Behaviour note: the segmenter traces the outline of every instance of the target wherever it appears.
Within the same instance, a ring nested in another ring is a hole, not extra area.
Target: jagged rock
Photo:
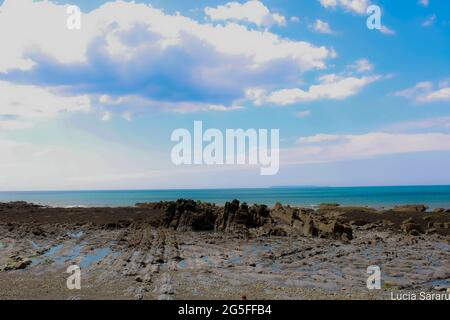
[[[164,211],[164,219],[162,226],[179,231],[211,231],[213,230],[227,232],[245,233],[251,228],[256,228],[272,222],[270,211],[266,205],[254,205],[250,207],[245,203],[240,204],[238,200],[226,203],[224,207],[219,207],[213,204],[205,203],[198,201],[180,199],[176,201],[153,203],[144,203],[136,204],[136,207],[144,209],[156,209]]]
[[[316,217],[312,214],[305,211],[301,211],[297,216],[293,216],[293,222],[292,226],[300,230],[300,232],[303,236],[312,237],[319,237],[341,239],[345,240],[349,240],[353,239],[353,233],[351,227],[343,224],[334,219],[329,219],[325,217]]]
[[[392,211],[397,212],[424,212],[429,208],[425,205],[419,204],[421,205],[407,205],[395,206],[392,210]]]
[[[433,211],[433,213],[444,213],[446,210],[443,208],[435,208]]]
[[[219,210],[214,205],[201,203],[190,200],[180,199],[175,202],[167,203],[166,212],[164,223],[165,227],[169,227],[179,231],[206,231],[214,229],[214,225],[217,215],[216,211]]]
[[[246,203],[240,204],[239,200],[234,200],[231,202],[227,202],[217,218],[215,224],[215,231],[236,232],[241,232],[251,228],[257,228],[272,222],[270,211],[266,205],[254,205],[250,208]]]
[[[236,216],[239,209],[240,204],[238,200],[234,200],[231,202],[227,202],[224,207],[222,212],[219,215],[215,223],[215,230],[218,231],[227,231],[234,222],[236,220]]]
[[[320,237],[331,238],[340,238],[345,240],[349,240],[353,239],[352,231],[352,227],[346,226],[336,221],[332,221],[329,223],[325,223],[319,222],[318,225],[318,229],[319,235]]]

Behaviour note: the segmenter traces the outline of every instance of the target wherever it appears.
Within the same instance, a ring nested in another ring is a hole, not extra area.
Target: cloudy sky
[[[174,0],[136,1],[60,1],[0,0],[0,190],[159,188],[257,187],[279,185],[383,185],[450,184],[450,2],[435,0],[382,1],[358,0],[320,0],[298,1],[276,0],[230,2],[211,0],[188,1]],[[259,176],[259,167],[235,166],[174,166],[170,158],[172,130],[179,128],[191,129],[195,120],[202,120],[205,128],[280,128],[281,169],[276,176]],[[372,3],[382,8],[382,30],[368,30],[366,8]],[[69,30],[66,26],[69,4],[78,5],[82,11],[81,30]]]

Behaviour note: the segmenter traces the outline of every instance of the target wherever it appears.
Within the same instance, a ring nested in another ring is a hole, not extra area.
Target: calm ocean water
[[[237,199],[250,203],[262,203],[273,206],[278,201],[284,204],[312,206],[327,202],[338,203],[346,205],[366,205],[376,207],[388,207],[400,204],[426,204],[432,208],[441,207],[450,208],[450,186],[402,186],[398,187],[390,186],[388,187],[290,187],[251,189],[207,189],[185,190],[134,190],[100,191],[45,191],[23,192],[0,192],[0,202],[15,201],[25,201],[54,206],[127,206],[142,202],[151,202],[163,200],[175,200],[181,198],[185,198],[222,204],[233,199]]]

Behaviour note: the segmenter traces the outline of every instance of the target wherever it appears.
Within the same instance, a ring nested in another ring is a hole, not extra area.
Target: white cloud
[[[106,95],[102,95],[99,97],[99,101],[101,104],[108,105],[116,105],[120,104],[124,102],[124,97],[122,97],[114,98],[109,95],[108,95],[104,94]]]
[[[24,129],[31,128],[33,125],[33,123],[28,121],[16,120],[1,120],[0,118],[0,130],[9,130]]]
[[[434,85],[430,82],[419,82],[421,83],[417,83],[414,87],[395,92],[396,97],[397,96],[412,99],[416,98],[416,97],[420,92],[431,91],[433,86]]]
[[[335,8],[340,7],[348,11],[350,11],[361,15],[366,14],[366,10],[369,5],[370,5],[370,1],[368,0],[319,0],[322,6],[326,8]]]
[[[432,26],[435,22],[437,18],[436,14],[433,14],[433,15],[427,18],[422,24],[423,27],[427,27]]]
[[[266,95],[267,93],[265,89],[257,88],[248,88],[245,93],[246,97],[249,101],[251,101],[257,106],[259,106],[263,104],[266,98]]]
[[[332,34],[334,33],[329,24],[329,23],[326,22],[319,19],[318,18],[312,26],[312,29],[317,32],[327,34]]]
[[[91,105],[89,97],[85,95],[75,96],[61,96],[56,88],[47,88],[30,85],[18,85],[3,81],[0,81],[0,128],[9,129],[17,129],[30,127],[33,121],[49,119],[63,113],[83,112],[87,112],[91,110]]]
[[[29,69],[36,64],[32,58],[27,56],[27,53],[37,50],[41,50],[53,58],[61,62],[79,62],[84,60],[86,45],[85,45],[91,36],[91,29],[86,32],[71,33],[65,26],[67,17],[65,6],[58,6],[48,1],[33,2],[28,0],[6,0],[0,7],[1,12],[0,27],[0,39],[2,39],[2,49],[0,53],[0,72],[18,68],[24,70]],[[9,33],[14,29],[14,37]],[[88,22],[84,27],[88,28]]]
[[[340,139],[338,135],[322,134],[317,134],[313,136],[304,137],[300,137],[297,141],[298,144],[306,144],[317,143],[333,141]]]
[[[440,84],[440,88],[435,89],[432,82],[420,82],[413,87],[400,91],[396,92],[395,95],[413,100],[419,103],[427,103],[443,101],[450,101],[450,86],[443,86],[448,85],[445,81]]]
[[[242,106],[235,104],[229,105],[217,104],[213,104],[201,102],[168,102],[149,99],[136,95],[132,95],[113,97],[107,95],[103,95],[97,100],[102,104],[104,108],[109,107],[114,107],[110,109],[120,113],[122,118],[126,120],[132,119],[129,117],[123,117],[123,114],[127,114],[131,113],[136,114],[144,113],[147,110],[162,110],[180,113],[211,111],[225,112],[238,110],[243,108]],[[113,115],[111,111],[107,111],[108,120]],[[102,114],[106,114],[104,110]]]
[[[356,71],[361,73],[364,72],[369,72],[373,70],[373,66],[369,61],[369,60],[363,58],[356,61],[354,64],[350,65],[350,69],[356,70]]]
[[[288,79],[299,78],[304,72],[326,68],[327,60],[335,57],[336,53],[331,49],[304,41],[291,40],[266,30],[255,30],[246,25],[235,23],[220,24],[202,23],[179,14],[171,15],[145,4],[121,1],[109,2],[83,15],[81,30],[69,30],[65,27],[67,17],[66,6],[48,1],[16,0],[7,0],[1,5],[0,38],[3,42],[0,52],[0,79],[49,87],[61,86],[70,96],[89,91],[92,96],[100,97],[100,102],[113,113],[113,105],[122,103],[117,96],[138,96],[141,102],[149,102],[148,108],[153,108],[156,101],[161,105],[171,105],[180,110],[191,104],[197,109],[221,110],[220,106],[229,106],[235,109],[234,102],[244,97],[245,90],[252,87],[271,87],[275,84],[286,83]],[[270,12],[270,16],[276,23],[282,23],[283,19]],[[257,23],[267,26],[268,20],[260,17]],[[249,5],[261,7],[262,3],[249,1]],[[14,38],[9,34],[14,29]]]
[[[421,97],[420,101],[425,102],[445,101],[450,101],[450,87],[446,87],[448,88],[442,88],[435,91],[429,93],[422,97]]]
[[[429,0],[419,0],[418,3],[423,6],[426,7],[430,6],[429,5]]]
[[[366,134],[356,135],[329,135],[321,134],[299,138],[300,145],[294,148],[288,149],[281,152],[282,160],[282,164],[295,164],[318,163],[363,159],[380,156],[409,153],[437,151],[450,151],[450,134],[434,133],[406,134],[399,134],[380,132],[371,132]]]
[[[269,94],[265,94],[261,91],[256,91],[248,92],[247,97],[251,100],[253,97],[253,102],[257,105],[264,103],[270,103],[278,105],[288,105],[298,103],[309,102],[319,100],[341,100],[357,94],[367,85],[380,79],[381,77],[376,75],[360,77],[360,78],[352,76],[344,77],[334,74],[329,74],[319,78],[319,84],[310,86],[306,91],[300,88],[284,89],[273,92]]]
[[[410,130],[428,130],[432,129],[437,130],[442,130],[442,129],[446,130],[450,129],[450,116],[444,116],[440,117],[437,117],[418,120],[401,122],[390,126],[389,127],[390,130],[403,130],[401,131]]]
[[[256,0],[252,0],[244,3],[234,2],[230,2],[224,5],[219,6],[215,8],[209,7],[205,8],[205,13],[210,20],[215,21],[240,21],[249,22],[259,26],[269,28],[273,25],[286,26],[286,20],[284,16],[276,13],[271,13],[269,9],[260,1]]]
[[[147,48],[160,48],[165,49],[182,44],[183,34],[187,34],[197,40],[202,41],[224,54],[251,56],[251,62],[259,64],[282,58],[291,58],[297,60],[299,64],[307,68],[324,67],[323,61],[329,54],[325,48],[316,48],[305,42],[284,40],[272,33],[250,30],[244,26],[233,24],[225,26],[213,26],[209,24],[202,24],[181,15],[167,15],[162,11],[143,4],[119,1],[108,3],[82,16],[82,32],[68,30],[65,26],[67,15],[65,10],[66,6],[54,4],[50,2],[34,2],[30,0],[6,0],[1,7],[2,15],[0,22],[0,38],[8,40],[2,47],[1,62],[9,65],[3,65],[0,71],[17,68],[14,60],[19,58],[24,61],[31,58],[26,56],[28,51],[38,49],[43,53],[63,63],[86,62],[89,47],[96,38],[100,37],[106,41],[106,49],[109,56],[117,59],[126,58],[131,59]],[[126,32],[139,31],[144,33],[133,38]],[[15,30],[15,37],[9,37],[8,30]],[[141,25],[145,27],[135,31],[136,25]]]
[[[296,16],[292,16],[290,19],[291,21],[295,23],[299,23],[300,22],[300,18]]]
[[[295,113],[296,116],[300,118],[304,118],[309,116],[311,115],[311,111],[310,110],[307,110],[303,111],[299,111]]]

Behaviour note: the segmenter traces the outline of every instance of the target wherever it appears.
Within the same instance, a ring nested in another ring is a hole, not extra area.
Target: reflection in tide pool
[[[80,267],[83,268],[87,268],[93,264],[98,262],[100,261],[110,254],[113,251],[109,248],[101,248],[94,250],[94,254],[89,254],[84,257],[80,263]]]

